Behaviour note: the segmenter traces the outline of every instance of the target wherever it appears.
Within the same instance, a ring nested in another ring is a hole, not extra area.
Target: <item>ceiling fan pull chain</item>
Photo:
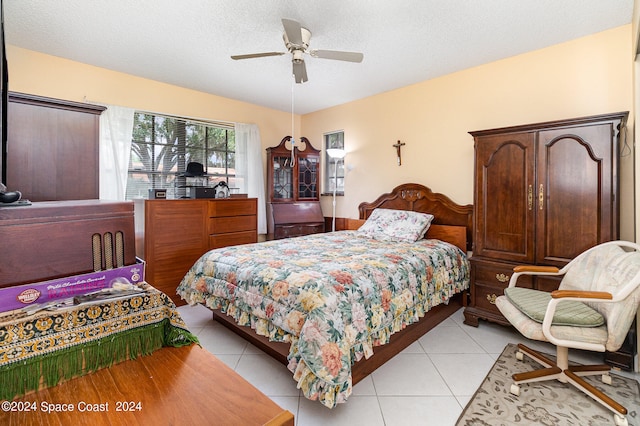
[[[291,89],[291,124],[292,128],[291,137],[291,167],[293,168],[295,164],[295,148],[294,125],[294,91],[295,83],[292,82]]]

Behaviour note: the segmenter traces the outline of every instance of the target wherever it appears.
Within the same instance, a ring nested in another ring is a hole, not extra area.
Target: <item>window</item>
[[[343,159],[332,158],[328,155],[326,150],[331,148],[344,149],[344,132],[341,131],[324,134],[325,159],[324,176],[324,190],[326,194],[332,194],[335,188],[337,193],[344,194],[344,163]]]
[[[135,112],[134,117],[134,124],[131,153],[128,170],[126,199],[147,198],[149,189],[167,189],[167,198],[179,198],[186,197],[186,184],[210,185],[225,180],[230,187],[235,186],[235,133],[232,125],[201,122],[179,118],[140,112]],[[187,182],[187,178],[181,175],[189,162],[197,162],[203,164],[206,174],[212,179],[207,182]]]

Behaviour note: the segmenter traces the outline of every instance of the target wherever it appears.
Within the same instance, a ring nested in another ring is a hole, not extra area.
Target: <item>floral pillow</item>
[[[385,241],[397,241],[414,242],[424,237],[434,217],[433,215],[424,213],[409,211],[377,208],[372,213],[365,223],[357,231],[364,236]]]

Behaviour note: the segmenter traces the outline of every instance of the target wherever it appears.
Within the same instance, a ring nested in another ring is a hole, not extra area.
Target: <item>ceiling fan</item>
[[[337,60],[360,63],[363,59],[363,53],[327,50],[308,49],[311,36],[311,32],[307,29],[303,27],[296,21],[282,18],[282,22],[284,29],[283,38],[285,46],[292,55],[293,73],[296,83],[302,83],[308,81],[304,57],[307,52],[310,56],[317,58]],[[266,52],[262,53],[257,53],[231,56],[232,59],[237,60],[263,57],[284,55],[286,52]]]

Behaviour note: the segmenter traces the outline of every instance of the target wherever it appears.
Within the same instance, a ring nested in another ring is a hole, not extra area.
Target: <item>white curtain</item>
[[[130,153],[135,109],[110,105],[106,105],[107,109],[100,115],[100,133],[99,156],[100,169],[99,173],[100,199],[124,201],[125,199]]]
[[[266,217],[266,205],[265,194],[264,171],[262,148],[258,126],[254,124],[235,123],[235,130],[236,152],[236,184],[240,189],[240,193],[247,193],[249,198],[257,198],[258,208],[258,234],[267,234]]]

